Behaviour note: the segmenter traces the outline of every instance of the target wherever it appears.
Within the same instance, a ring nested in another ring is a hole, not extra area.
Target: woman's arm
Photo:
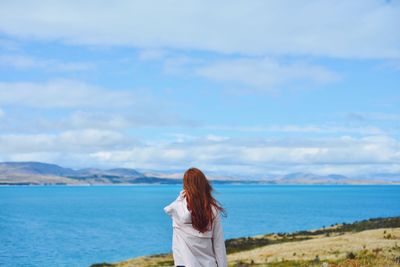
[[[164,212],[168,214],[169,216],[173,217],[173,214],[176,214],[176,209],[177,201],[183,199],[183,194],[184,190],[181,190],[177,198],[171,203],[163,208]]]
[[[174,210],[173,208],[175,204],[175,202],[172,202],[172,203],[163,208],[164,212],[168,214],[168,215],[172,217]]]
[[[218,214],[215,218],[213,231],[213,235],[212,239],[214,252],[218,266],[219,267],[227,267],[228,265],[227,260],[225,243],[222,226],[220,218],[220,214],[218,212]]]

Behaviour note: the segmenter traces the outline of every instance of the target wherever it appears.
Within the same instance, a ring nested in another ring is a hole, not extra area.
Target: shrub
[[[313,261],[313,263],[320,263],[320,260],[319,255],[316,255],[316,256]]]
[[[346,258],[349,259],[356,259],[356,254],[352,252],[348,252],[350,253],[347,253]]]

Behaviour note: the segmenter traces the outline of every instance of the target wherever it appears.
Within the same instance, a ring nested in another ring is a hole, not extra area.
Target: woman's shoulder
[[[177,200],[183,200],[185,197],[185,190],[181,190],[179,193],[178,198],[177,196]]]
[[[218,218],[219,219],[221,215],[221,211],[216,207],[212,205],[212,211],[214,218]]]

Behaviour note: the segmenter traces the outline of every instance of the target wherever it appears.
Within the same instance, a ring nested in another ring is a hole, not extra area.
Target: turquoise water
[[[57,186],[20,186],[0,187],[0,266],[88,266],[93,263],[119,261],[140,255],[165,252],[169,252],[171,247],[172,231],[170,218],[163,212],[163,207],[175,199],[182,186],[166,185],[152,185],[150,186],[85,186],[79,187]],[[285,232],[322,227],[337,223],[377,217],[400,215],[400,186],[298,186],[254,185],[215,185],[215,196],[227,209],[228,217],[223,219],[225,238],[248,236],[272,232]]]

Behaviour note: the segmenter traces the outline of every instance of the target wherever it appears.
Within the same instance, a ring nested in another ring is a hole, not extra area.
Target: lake
[[[171,252],[172,230],[171,219],[164,212],[162,208],[177,198],[182,185],[137,185],[134,186],[0,186],[0,266],[88,266],[93,263],[118,261],[142,255],[167,252]],[[215,185],[215,196],[227,210],[228,217],[222,219],[225,238],[248,236],[273,232],[287,232],[317,228],[333,224],[377,217],[400,216],[400,186],[374,185],[351,186],[347,185],[330,186],[316,185]]]

